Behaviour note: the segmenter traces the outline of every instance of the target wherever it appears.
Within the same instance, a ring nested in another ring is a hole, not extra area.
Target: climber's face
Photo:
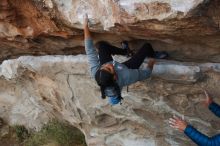
[[[116,75],[113,64],[104,64],[103,66],[102,64],[101,70],[104,70],[114,75],[114,80],[116,80]]]

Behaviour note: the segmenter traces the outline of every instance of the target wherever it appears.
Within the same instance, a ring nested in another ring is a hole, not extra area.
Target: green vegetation
[[[29,135],[28,130],[23,126],[17,125],[12,128],[15,130],[15,131],[17,138],[19,142],[22,142],[29,137]]]
[[[21,145],[28,146],[42,146],[51,143],[55,143],[59,146],[86,146],[84,135],[76,128],[65,123],[61,123],[57,121],[51,121],[40,130],[42,131],[29,133],[28,132],[23,126],[15,126],[14,129],[15,129],[18,140],[24,144]]]

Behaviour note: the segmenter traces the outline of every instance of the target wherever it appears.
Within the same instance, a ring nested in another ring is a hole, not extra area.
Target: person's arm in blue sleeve
[[[206,90],[204,90],[204,92],[206,96],[205,103],[208,107],[216,116],[220,117],[220,106],[219,105],[215,103]]]
[[[100,65],[99,58],[98,59],[98,54],[94,47],[93,42],[90,31],[89,32],[88,21],[88,17],[86,14],[84,22],[84,34],[85,44],[85,48],[86,54],[88,58],[89,67],[90,67],[91,76],[94,78],[95,74],[98,69]]]
[[[190,125],[187,125],[187,126],[184,131],[185,134],[192,140],[197,144],[200,146],[220,146],[220,135],[212,136],[214,137],[209,137],[203,134],[194,128]]]
[[[220,106],[214,102],[213,102],[209,104],[209,108],[216,116],[220,117]]]
[[[156,63],[155,59],[149,59],[147,66],[145,66],[141,69],[137,70],[139,71],[139,80],[138,78],[139,81],[149,78],[151,76],[154,65]]]
[[[140,70],[141,69],[138,70],[139,74],[139,81],[141,81],[150,77],[152,73],[152,69],[148,68],[147,68],[143,70],[142,69]]]
[[[186,121],[183,120],[179,118],[175,117],[174,118],[170,118],[169,120],[170,126],[174,128],[179,130],[179,131],[183,132],[193,141],[198,145],[201,146],[220,146],[220,134],[216,135],[212,137],[209,137],[203,134],[194,128],[190,125],[187,124]]]
[[[123,78],[125,79],[121,80],[120,85],[123,86],[129,85],[135,83],[135,82],[144,80],[150,77],[152,73],[153,68],[155,63],[155,60],[154,59],[150,59],[147,65],[140,69],[128,69],[126,70],[126,74],[122,75],[125,77]]]

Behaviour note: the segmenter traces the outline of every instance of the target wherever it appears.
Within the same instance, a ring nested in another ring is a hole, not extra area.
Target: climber
[[[185,122],[185,121],[179,118],[175,117],[169,119],[170,126],[179,130],[182,132],[183,132],[198,145],[201,146],[220,146],[220,134],[218,134],[212,137],[209,137],[201,133],[194,128],[190,125]],[[208,107],[216,116],[220,117],[220,106],[214,102],[210,96],[208,95],[206,91],[205,92],[206,98],[205,102]]]
[[[151,45],[147,43],[143,45],[143,47],[127,61],[123,63],[119,63],[113,60],[111,55],[118,54],[123,55],[127,55],[132,54],[128,46],[128,42],[122,42],[122,48],[115,47],[106,42],[102,41],[98,42],[96,46],[98,50],[98,54],[94,47],[92,38],[89,30],[88,23],[88,17],[86,14],[84,21],[84,27],[85,47],[86,53],[88,57],[88,60],[92,77],[94,77],[97,83],[101,89],[102,98],[105,99],[107,95],[110,105],[114,105],[120,103],[122,99],[121,94],[122,87],[150,77],[155,61],[152,57],[155,57],[155,53]],[[144,69],[138,69],[143,62],[146,57],[150,57],[148,64]],[[162,53],[158,56],[160,57],[168,56]]]

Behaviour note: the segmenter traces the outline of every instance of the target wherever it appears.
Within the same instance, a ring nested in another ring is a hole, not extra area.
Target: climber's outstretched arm
[[[83,17],[85,17],[84,20],[84,39],[86,40],[87,39],[91,39],[91,35],[88,25],[89,20],[88,19],[88,15],[87,14]]]
[[[98,69],[99,69],[100,65],[99,58],[98,59],[98,54],[93,44],[93,42],[90,31],[89,32],[88,21],[88,17],[89,16],[85,15],[84,22],[84,35],[85,39],[84,37],[85,43],[85,50],[87,55],[89,67],[90,67],[91,76],[94,77],[95,77],[95,74]]]

